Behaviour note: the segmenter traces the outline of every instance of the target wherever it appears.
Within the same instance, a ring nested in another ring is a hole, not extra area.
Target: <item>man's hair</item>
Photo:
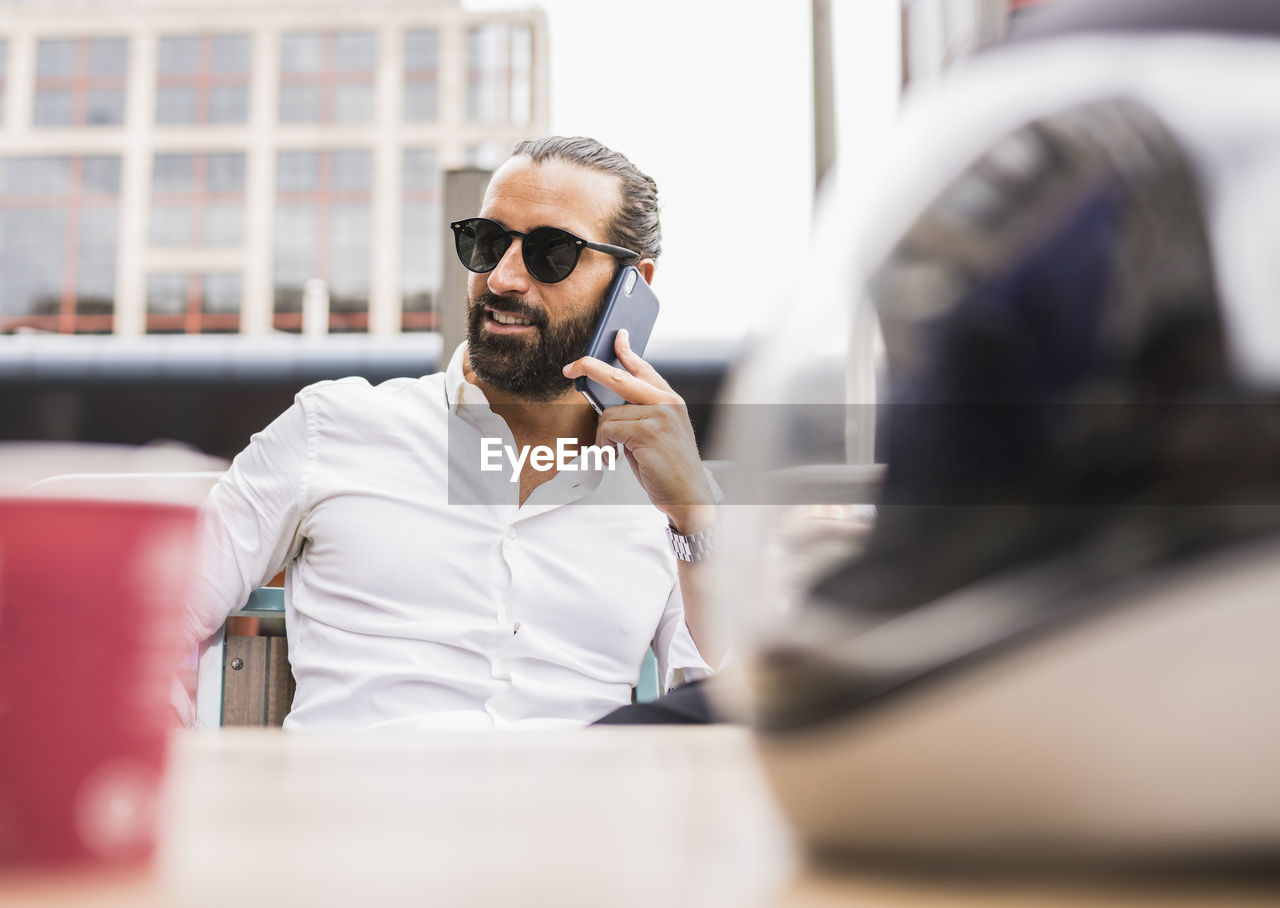
[[[608,242],[638,252],[641,258],[657,259],[661,251],[661,228],[659,220],[657,185],[654,180],[640,171],[629,159],[592,138],[552,136],[518,142],[512,150],[512,156],[527,156],[539,164],[551,159],[557,159],[618,177],[621,185],[621,203],[610,224]]]

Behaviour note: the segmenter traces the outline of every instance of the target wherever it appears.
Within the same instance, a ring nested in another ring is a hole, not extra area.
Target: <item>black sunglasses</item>
[[[587,241],[559,228],[542,226],[525,233],[505,228],[502,224],[487,218],[475,217],[451,223],[458,255],[465,268],[476,273],[488,273],[495,268],[511,244],[513,236],[522,238],[522,258],[530,276],[543,283],[554,283],[564,280],[572,273],[584,248],[603,252],[618,258],[640,259],[638,254],[622,247]]]

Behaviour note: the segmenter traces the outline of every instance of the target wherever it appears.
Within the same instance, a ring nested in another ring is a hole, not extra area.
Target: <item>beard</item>
[[[533,402],[544,402],[560,397],[574,384],[562,374],[563,367],[584,354],[593,335],[604,301],[603,297],[587,312],[570,318],[561,324],[552,327],[545,311],[532,309],[517,298],[500,296],[487,292],[467,301],[468,328],[467,333],[469,361],[476,376],[490,385]],[[485,309],[509,313],[530,321],[536,330],[517,335],[495,334],[484,330]]]

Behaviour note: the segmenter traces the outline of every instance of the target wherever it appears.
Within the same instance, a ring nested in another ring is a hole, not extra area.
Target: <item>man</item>
[[[286,620],[297,691],[287,729],[555,726],[587,723],[628,702],[645,652],[652,643],[665,680],[704,677],[718,658],[709,645],[700,581],[706,565],[674,558],[704,544],[715,520],[715,494],[700,463],[684,404],[659,374],[618,338],[619,369],[579,355],[585,350],[615,272],[630,263],[651,281],[660,249],[656,185],[622,156],[589,139],[550,138],[522,143],[492,178],[479,217],[455,222],[459,253],[468,269],[468,338],[443,373],[371,386],[361,378],[319,383],[300,391],[294,406],[254,438],[210,495],[206,510],[203,569],[186,630],[192,642],[208,636],[257,587],[287,565]],[[557,471],[526,457],[516,475],[485,471],[476,452],[494,438],[514,452],[564,445],[622,446],[626,457],[615,469],[578,463]],[[571,384],[579,375],[594,378],[632,402],[597,415]]]

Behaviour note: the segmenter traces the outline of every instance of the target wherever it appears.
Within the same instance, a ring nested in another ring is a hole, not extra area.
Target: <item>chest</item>
[[[315,600],[335,615],[312,615],[337,624],[369,621],[388,628],[419,621],[457,621],[460,628],[492,622],[521,622],[588,639],[651,634],[675,581],[660,517],[649,507],[581,502],[548,507],[516,507],[509,486],[507,503],[478,502],[451,490],[449,479],[435,471],[389,469],[384,461],[378,469],[317,471],[318,486],[299,529],[306,540],[296,567],[312,588],[331,592]]]

